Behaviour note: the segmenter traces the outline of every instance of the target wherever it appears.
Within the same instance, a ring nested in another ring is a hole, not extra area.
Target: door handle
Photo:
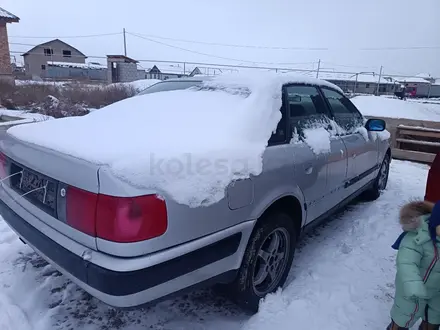
[[[305,169],[305,173],[309,175],[313,172],[313,166],[311,166]]]
[[[354,154],[353,153],[352,158],[356,158],[357,156],[358,155]]]

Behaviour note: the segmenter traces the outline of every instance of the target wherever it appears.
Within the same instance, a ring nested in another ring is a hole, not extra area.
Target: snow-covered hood
[[[415,201],[405,204],[400,211],[400,223],[404,231],[412,231],[416,230],[421,227],[424,216],[431,214],[433,208],[433,204],[423,201]]]

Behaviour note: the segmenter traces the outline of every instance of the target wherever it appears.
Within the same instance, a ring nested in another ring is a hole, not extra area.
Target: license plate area
[[[57,216],[57,181],[54,180],[42,174],[15,163],[11,163],[10,171],[11,175],[10,182],[11,187],[22,197],[18,198],[24,198],[47,213],[56,218]]]

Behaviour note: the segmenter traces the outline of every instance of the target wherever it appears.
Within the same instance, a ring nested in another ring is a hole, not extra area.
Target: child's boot
[[[419,328],[419,330],[438,330],[440,329],[440,325],[437,325],[431,324],[423,320]]]
[[[388,326],[386,330],[409,330],[408,328],[400,327],[393,321],[388,325]]]

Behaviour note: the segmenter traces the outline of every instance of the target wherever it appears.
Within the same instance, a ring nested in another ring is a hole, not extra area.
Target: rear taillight
[[[4,154],[0,152],[0,179],[4,179],[7,175],[7,159],[5,155]]]
[[[116,242],[135,242],[149,239],[160,236],[165,233],[167,226],[167,214],[165,201],[159,198],[155,195],[149,195],[130,198],[108,196],[106,195],[99,195],[96,219],[96,224],[97,236],[103,239]]]
[[[97,194],[72,187],[68,187],[67,191],[66,212],[66,219],[68,224],[72,227],[82,232],[92,236],[96,236],[96,221],[95,221],[98,196]]]
[[[71,226],[89,235],[101,238],[109,241],[125,243],[142,241],[160,236],[167,230],[167,213],[165,201],[155,195],[149,195],[134,197],[118,197],[91,193],[75,188],[69,187],[67,191],[67,223]]]

